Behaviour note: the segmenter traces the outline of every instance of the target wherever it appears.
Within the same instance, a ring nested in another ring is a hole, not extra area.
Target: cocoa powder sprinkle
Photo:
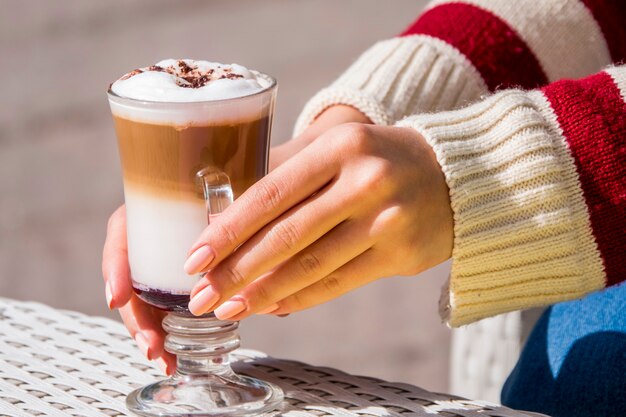
[[[180,69],[183,74],[186,74],[192,71],[193,70],[185,61],[181,60],[179,60],[178,63],[178,65]]]
[[[176,84],[181,87],[186,88],[198,88],[203,87],[212,81],[219,79],[235,79],[244,78],[243,75],[232,72],[232,68],[223,68],[218,65],[218,75],[213,67],[205,71],[201,71],[196,64],[192,66],[182,60],[178,60],[175,65],[179,68],[173,66],[163,67],[156,65],[149,66],[145,69],[136,69],[123,76],[120,80],[125,80],[145,71],[164,72],[176,76]]]
[[[144,71],[140,69],[136,69],[127,74],[122,77],[121,76],[121,80],[125,80],[132,77],[133,76],[143,72]]]

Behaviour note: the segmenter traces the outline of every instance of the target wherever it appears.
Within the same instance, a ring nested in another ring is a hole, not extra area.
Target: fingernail
[[[190,298],[194,298],[196,294],[203,290],[205,288],[210,284],[208,280],[201,279],[196,283],[192,289],[190,294]]]
[[[166,361],[161,357],[160,357],[155,361],[164,374],[169,376],[168,367],[168,365]]]
[[[113,310],[112,303],[113,298],[110,283],[108,280],[105,285],[105,293],[107,305],[110,310]]]
[[[197,316],[204,314],[208,311],[216,304],[219,299],[219,294],[214,291],[211,285],[208,285],[194,296],[191,299],[188,305],[188,307],[191,313]]]
[[[195,274],[199,272],[207,266],[213,259],[215,257],[212,249],[207,245],[203,245],[197,249],[189,256],[185,262],[184,267],[185,272],[190,275]]]
[[[257,314],[269,314],[278,309],[279,307],[279,305],[278,304],[274,304],[264,309],[263,309],[257,312]]]
[[[240,313],[246,309],[246,306],[244,302],[237,300],[230,300],[225,302],[214,311],[214,313],[218,319],[222,320],[226,320]]]
[[[142,333],[137,333],[135,336],[135,341],[140,350],[144,355],[147,359],[152,360],[151,355],[151,353],[148,340],[147,339]]]

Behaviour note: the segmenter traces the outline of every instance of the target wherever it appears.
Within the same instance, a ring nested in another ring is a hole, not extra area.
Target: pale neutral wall
[[[113,131],[105,96],[106,86],[125,71],[167,57],[193,57],[245,64],[277,76],[280,84],[274,139],[275,144],[288,139],[297,113],[308,97],[331,80],[372,42],[399,33],[425,5],[421,0],[378,1],[374,0],[291,0],[205,1],[130,0],[4,0],[0,6],[0,55],[3,61],[0,100],[0,295],[25,300],[37,300],[57,307],[116,317],[105,309],[99,260],[107,216],[122,202],[121,179]],[[243,323],[243,345],[277,356],[337,367],[346,371],[418,384],[432,390],[446,390],[449,334],[435,313],[439,288],[447,272],[443,266],[420,277],[385,279],[326,305],[284,319],[255,317]]]

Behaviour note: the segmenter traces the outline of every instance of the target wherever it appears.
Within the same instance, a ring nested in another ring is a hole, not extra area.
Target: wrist
[[[335,125],[345,123],[355,122],[358,123],[371,124],[373,123],[368,116],[367,116],[361,111],[355,107],[343,104],[337,104],[327,108],[315,119],[313,123],[317,123],[319,121],[325,123],[331,123]]]
[[[326,109],[316,117],[314,121],[299,135],[294,139],[297,141],[303,141],[309,143],[329,129],[344,123],[357,123],[372,124],[372,121],[363,113],[357,109],[349,105],[337,104]]]

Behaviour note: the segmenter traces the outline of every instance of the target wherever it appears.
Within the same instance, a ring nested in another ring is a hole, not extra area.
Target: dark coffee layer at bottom
[[[190,298],[189,294],[175,294],[155,289],[141,289],[134,287],[134,290],[140,299],[153,306],[162,310],[175,312],[192,316],[188,309],[188,305]]]

